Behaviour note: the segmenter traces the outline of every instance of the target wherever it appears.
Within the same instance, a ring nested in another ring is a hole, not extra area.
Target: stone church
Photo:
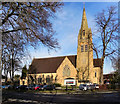
[[[48,83],[60,83],[61,85],[65,85],[64,81],[67,79],[71,79],[75,80],[77,86],[78,85],[81,83],[87,83],[85,82],[95,83],[99,84],[100,77],[101,63],[101,59],[93,59],[92,39],[92,35],[91,28],[88,28],[88,26],[85,9],[84,7],[83,12],[82,21],[80,30],[79,31],[78,38],[77,55],[65,56],[56,57],[44,58],[33,59],[33,60],[30,66],[29,71],[27,75],[26,79],[22,79],[20,82],[20,84],[30,84],[31,82],[39,84]]]

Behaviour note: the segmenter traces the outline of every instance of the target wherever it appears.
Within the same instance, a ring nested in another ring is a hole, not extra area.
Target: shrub
[[[55,87],[61,87],[61,84],[59,83],[54,83]]]
[[[111,89],[111,85],[110,84],[105,86],[107,86],[107,89]]]
[[[115,89],[114,90],[116,89],[116,85],[115,84],[111,84],[111,89]]]

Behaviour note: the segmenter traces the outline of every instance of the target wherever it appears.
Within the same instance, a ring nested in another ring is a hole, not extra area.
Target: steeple
[[[83,11],[82,22],[81,26],[81,30],[87,30],[88,29],[88,25],[86,15],[85,8],[84,6]]]
[[[91,80],[90,77],[90,73],[92,73],[93,65],[93,57],[92,42],[92,35],[90,27],[89,29],[88,26],[86,15],[85,8],[84,6],[83,10],[82,21],[80,30],[78,36],[78,40],[77,55],[77,64],[76,66],[79,71],[78,76],[80,81],[81,80]]]

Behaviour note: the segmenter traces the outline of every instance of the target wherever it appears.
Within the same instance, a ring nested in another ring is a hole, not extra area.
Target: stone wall
[[[62,63],[57,70],[57,77],[58,75],[57,79],[57,83],[62,83],[60,84],[64,85],[64,79],[69,78],[74,78],[76,81],[77,70],[76,69],[67,57],[63,60],[63,62]],[[63,75],[64,71],[63,71],[66,65],[68,65],[70,70],[70,75],[66,76],[68,75],[65,76]]]

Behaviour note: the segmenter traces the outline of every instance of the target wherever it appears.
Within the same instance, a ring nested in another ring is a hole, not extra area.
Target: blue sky
[[[81,2],[65,2],[63,8],[59,11],[56,14],[56,18],[52,20],[51,20],[53,24],[53,27],[57,34],[55,37],[57,38],[60,45],[61,49],[57,50],[58,51],[51,50],[49,54],[48,49],[42,46],[41,45],[37,47],[37,50],[34,50],[34,49],[30,47],[31,51],[30,50],[31,57],[28,62],[25,62],[25,64],[30,64],[33,58],[50,57],[59,56],[72,55],[76,55],[77,53],[77,39],[79,31],[81,24],[83,8],[83,3]],[[94,19],[95,15],[96,14],[103,10],[101,9],[106,9],[108,6],[113,5],[118,5],[118,3],[112,2],[86,2],[85,5],[86,14],[88,23],[88,25],[92,30],[93,34],[95,32],[95,28],[96,28]],[[113,71],[112,66],[109,60],[105,60],[104,71],[102,72],[107,73]],[[93,37],[93,41],[94,39],[96,37]]]

